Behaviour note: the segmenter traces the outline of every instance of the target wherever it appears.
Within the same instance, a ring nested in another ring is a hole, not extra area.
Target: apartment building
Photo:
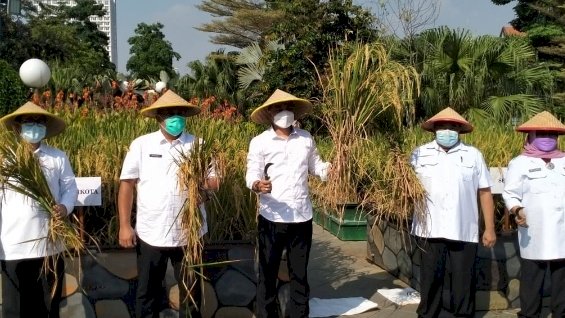
[[[96,0],[96,2],[103,5],[107,14],[101,17],[93,16],[89,19],[93,22],[97,24],[99,30],[103,32],[108,36],[109,42],[106,48],[108,52],[111,62],[117,66],[117,41],[116,8],[116,0]],[[73,0],[32,0],[32,2],[37,3],[41,2],[42,3],[52,5],[59,5],[61,2],[71,7],[77,3]]]

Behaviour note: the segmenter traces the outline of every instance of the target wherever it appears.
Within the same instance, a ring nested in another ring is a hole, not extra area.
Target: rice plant
[[[413,68],[404,66],[392,60],[382,44],[356,44],[351,47],[341,47],[330,52],[328,73],[319,78],[324,89],[322,113],[322,117],[334,145],[332,156],[332,173],[325,187],[321,188],[322,193],[317,194],[324,204],[335,210],[340,203],[354,202],[364,204],[369,194],[368,189],[374,189],[360,158],[364,156],[363,151],[368,149],[362,146],[376,131],[397,132],[401,130],[404,120],[414,118],[413,95],[419,87],[418,76]],[[395,141],[385,141],[388,145],[395,145]]]

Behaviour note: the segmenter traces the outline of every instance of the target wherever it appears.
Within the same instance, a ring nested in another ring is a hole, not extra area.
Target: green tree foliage
[[[95,74],[105,74],[114,70],[114,66],[110,61],[106,48],[108,39],[104,33],[98,30],[95,24],[89,21],[89,17],[93,15],[98,16],[104,15],[103,6],[94,0],[78,0],[75,6],[58,6],[39,4],[41,10],[36,10],[29,1],[23,1],[23,19],[14,20],[6,19],[4,13],[0,14],[3,24],[7,22],[0,43],[0,55],[15,68],[29,58],[39,58],[51,64],[55,62],[62,67],[73,68],[81,81],[87,81]]]
[[[135,30],[135,35],[128,39],[128,43],[131,45],[130,50],[131,55],[127,63],[126,67],[135,77],[144,79],[159,78],[160,72],[164,70],[168,74],[176,74],[173,68],[173,59],[179,60],[181,58],[180,54],[174,51],[170,42],[166,40],[162,30],[164,25],[160,23],[150,24],[140,23]]]
[[[8,16],[6,10],[0,10],[0,57],[11,65],[14,69],[18,69],[20,65],[32,55],[33,43],[31,39],[31,32],[29,26],[23,21],[19,19],[14,20]],[[24,10],[32,12],[34,10],[27,1],[23,1],[22,4]]]
[[[416,55],[411,57],[416,61],[415,66],[421,76],[421,95],[417,103],[419,117],[429,117],[445,107],[449,106],[462,113],[481,116],[492,116],[503,122],[507,122],[514,118],[526,117],[543,109],[551,108],[550,98],[553,85],[553,77],[547,67],[537,62],[535,50],[526,39],[519,37],[503,38],[488,36],[473,37],[467,30],[453,30],[446,27],[424,31],[415,41]],[[403,52],[406,61],[413,52]]]
[[[241,48],[257,45],[262,48],[266,57],[262,58],[269,67],[263,71],[263,80],[260,85],[251,85],[247,90],[248,95],[256,96],[260,99],[271,93],[277,87],[305,97],[321,95],[315,68],[322,70],[326,67],[329,49],[348,41],[366,42],[375,39],[374,16],[359,5],[354,5],[352,0],[294,0],[290,1],[268,0],[263,1],[257,0],[204,0],[198,8],[218,18],[211,23],[203,25],[198,29],[218,34],[211,39],[215,43],[226,44]],[[268,44],[274,41],[283,46],[285,50],[266,50]]]
[[[83,46],[91,49],[86,52],[84,60],[89,64],[88,67],[94,71],[100,70],[94,74],[102,74],[105,69],[114,69],[115,67],[110,61],[106,49],[109,39],[105,33],[99,30],[96,24],[89,20],[91,16],[103,17],[106,13],[102,4],[98,3],[94,0],[76,0],[76,6],[63,6],[62,16],[69,25],[74,28],[79,40]]]
[[[370,12],[357,5],[353,4],[351,0],[331,0],[327,1],[311,0],[296,0],[292,1],[273,1],[271,5],[275,10],[284,11],[284,18],[266,32],[266,38],[279,41],[286,49],[271,51],[269,59],[271,66],[267,70],[264,76],[266,93],[270,93],[276,88],[281,88],[303,97],[320,96],[321,92],[317,84],[318,78],[316,69],[323,71],[326,67],[330,49],[349,41],[356,41],[362,43],[374,40],[377,34],[373,26],[374,18]]]
[[[13,111],[25,103],[27,96],[27,89],[20,79],[17,71],[7,62],[3,60],[0,60],[0,116],[3,116]]]
[[[215,17],[211,23],[206,23],[196,28],[201,31],[215,33],[211,37],[211,42],[217,44],[233,46],[239,48],[243,48],[256,42],[261,42],[265,31],[269,29],[283,18],[283,13],[278,10],[274,10],[268,6],[268,2],[255,0],[204,0],[201,4],[197,6],[200,10],[208,13]]]
[[[540,61],[546,63],[553,72],[557,79],[555,90],[554,101],[559,108],[565,108],[565,0],[518,0],[514,8],[517,18],[511,22],[514,27],[521,31],[526,33],[538,53]],[[491,0],[496,4],[504,5],[512,2],[507,0]]]

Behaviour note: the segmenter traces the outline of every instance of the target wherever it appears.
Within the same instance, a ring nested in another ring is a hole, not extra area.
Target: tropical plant
[[[507,0],[491,0],[496,4],[502,5],[513,2],[516,15],[516,19],[510,22],[513,26],[529,39],[537,51],[540,61],[547,64],[554,74],[556,78],[554,101],[558,108],[565,106],[565,13],[565,0],[536,0],[538,1],[524,0],[513,1]]]
[[[263,82],[263,77],[268,66],[267,55],[263,52],[274,52],[284,48],[284,45],[279,44],[277,41],[268,41],[262,49],[259,43],[256,42],[242,49],[236,59],[235,63],[240,66],[237,72],[239,85],[241,89],[247,89],[255,82]]]
[[[358,43],[348,47],[340,47],[330,52],[328,73],[319,79],[324,88],[322,117],[334,145],[332,168],[332,175],[318,197],[323,198],[324,204],[334,209],[340,204],[352,202],[366,203],[366,199],[374,189],[372,183],[379,178],[374,171],[367,170],[362,159],[367,151],[367,139],[375,133],[379,122],[378,130],[399,134],[405,119],[414,117],[413,98],[413,87],[418,88],[418,76],[413,68],[404,66],[392,60],[381,43],[365,44]],[[394,147],[394,142],[388,142],[389,147]]]
[[[237,52],[231,52],[225,53],[223,49],[209,54],[204,63],[198,60],[190,62],[187,66],[191,69],[191,74],[187,74],[175,82],[176,91],[183,96],[205,98],[214,96],[219,100],[226,100],[233,104],[244,107],[245,99],[237,88],[237,66],[235,63],[237,56]]]
[[[537,63],[535,51],[528,42],[519,37],[501,38],[487,36],[473,37],[467,30],[454,30],[444,27],[425,31],[415,41],[416,52],[415,67],[421,75],[422,93],[417,103],[419,117],[428,118],[445,107],[449,106],[470,118],[492,116],[501,122],[508,122],[513,118],[525,118],[543,109],[550,108],[553,78],[546,67]],[[403,56],[407,57],[412,52],[405,52]]]

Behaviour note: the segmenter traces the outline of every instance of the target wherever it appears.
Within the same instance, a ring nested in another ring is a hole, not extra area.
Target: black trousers
[[[521,259],[520,290],[520,299],[521,309],[517,317],[541,317],[542,297],[544,286],[544,280],[547,268],[551,277],[551,307],[552,317],[565,317],[565,260],[540,261],[525,259]]]
[[[43,268],[44,258],[39,258],[1,261],[2,275],[2,318],[30,318],[41,317],[58,318],[62,292],[64,273],[64,262],[63,258],[56,255],[48,257],[54,270],[46,273]]]
[[[299,223],[278,223],[272,222],[259,215],[258,224],[258,247],[259,269],[256,308],[257,318],[279,317],[277,303],[277,282],[278,272],[283,250],[287,251],[287,262],[290,280],[290,304],[286,311],[286,317],[298,318],[309,317],[309,296],[310,290],[307,275],[308,260],[312,242],[312,220]]]
[[[182,267],[184,252],[182,247],[154,247],[144,242],[138,238],[136,247],[137,255],[138,284],[136,295],[136,306],[135,313],[137,318],[153,317],[157,318],[162,308],[162,304],[163,290],[162,285],[166,272],[168,260],[170,259],[179,288],[179,317],[201,317],[198,309],[200,305],[200,287],[197,282],[192,289],[191,294],[197,308],[195,308],[192,300],[187,298],[188,292],[186,286],[191,287],[193,282],[190,282],[183,278]],[[195,273],[195,281],[199,280]]]
[[[444,308],[442,299],[446,267],[448,260],[451,271],[451,297],[449,301],[450,307],[446,310],[450,312],[450,316],[459,317],[474,317],[475,305],[475,289],[476,283],[474,269],[475,258],[478,245],[477,243],[473,243],[434,238],[430,239],[418,238],[419,245],[422,250],[421,254],[420,281],[420,288],[421,300],[417,310],[418,317],[438,317]]]

